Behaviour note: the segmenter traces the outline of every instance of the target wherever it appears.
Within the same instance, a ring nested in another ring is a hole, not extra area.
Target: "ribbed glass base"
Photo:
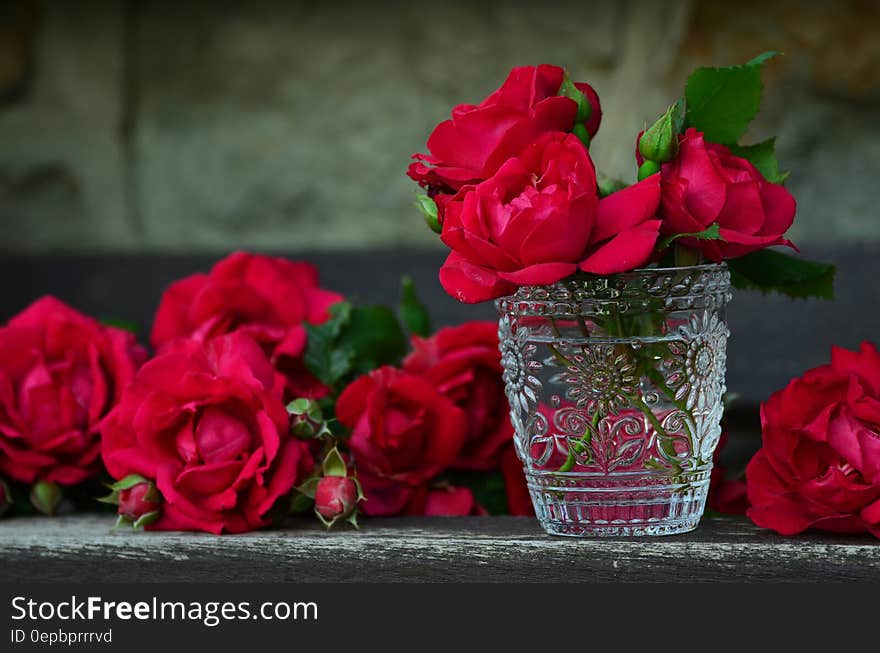
[[[673,535],[695,530],[705,509],[711,468],[669,479],[669,477],[626,474],[601,476],[570,474],[526,474],[531,496],[539,522],[549,534],[582,537],[651,536]]]

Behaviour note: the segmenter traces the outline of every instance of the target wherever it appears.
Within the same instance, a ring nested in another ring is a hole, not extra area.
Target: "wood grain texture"
[[[327,531],[312,523],[293,521],[286,529],[233,536],[176,533],[110,532],[111,517],[90,515],[53,518],[13,518],[0,522],[0,580],[7,582],[35,581],[110,582],[141,581],[268,582],[432,582],[745,581],[880,581],[880,541],[866,537],[840,537],[818,534],[785,539],[757,528],[744,519],[707,518],[698,531],[682,536],[642,539],[573,539],[547,536],[534,519],[510,517],[474,518],[404,518],[367,520],[360,531],[342,529]]]

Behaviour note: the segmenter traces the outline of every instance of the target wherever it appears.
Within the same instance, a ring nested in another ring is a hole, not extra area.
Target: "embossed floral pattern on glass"
[[[723,311],[730,297],[728,272],[724,264],[684,268],[646,269],[609,277],[586,277],[542,287],[527,287],[495,302],[500,312],[499,337],[516,450],[522,462],[538,518],[549,533],[569,535],[655,535],[685,532],[697,526],[705,505],[714,448],[719,440],[728,332]]]

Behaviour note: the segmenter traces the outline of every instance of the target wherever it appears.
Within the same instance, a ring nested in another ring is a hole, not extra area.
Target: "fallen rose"
[[[508,407],[503,384],[496,322],[468,322],[459,326],[441,329],[429,338],[413,337],[413,350],[403,363],[404,370],[424,377],[463,410],[466,416],[466,433],[464,446],[452,466],[462,469],[487,470],[498,468],[501,450],[510,443],[513,431],[508,415]]]
[[[165,292],[156,314],[151,335],[151,343],[160,352],[182,339],[191,339],[202,342],[214,337],[237,331],[246,334],[259,343],[286,383],[286,398],[325,396],[327,390],[305,367],[302,358],[308,345],[305,324],[319,324],[328,319],[330,306],[342,300],[342,296],[319,287],[317,270],[310,264],[273,257],[237,252],[217,263],[208,274],[196,274],[171,284]]]
[[[283,498],[312,470],[313,462],[305,442],[292,437],[281,389],[275,382],[274,371],[259,346],[244,333],[235,333],[203,342],[187,341],[144,364],[103,427],[103,459],[111,475],[119,480],[135,473],[155,483],[162,500],[161,516],[145,528],[160,530],[198,530],[216,533],[249,531],[270,524],[272,508]]]
[[[0,472],[7,478],[24,483],[41,481],[73,486],[95,476],[101,471],[99,425],[118,401],[146,355],[131,333],[103,325],[73,309],[54,297],[45,297],[36,301],[0,329]]]
[[[746,514],[758,525],[789,536],[811,528],[844,533],[869,532],[880,538],[880,382],[880,354],[872,343],[864,343],[858,353],[833,347],[830,364],[812,369],[769,398],[761,407],[763,446],[749,463],[746,475],[750,507]]]
[[[389,515],[402,513],[420,491],[424,491],[428,481],[453,462],[459,454],[464,441],[465,415],[453,402],[442,394],[427,379],[386,366],[358,378],[343,391],[338,400],[336,411],[338,420],[351,430],[349,445],[366,498],[362,508],[367,515]]]

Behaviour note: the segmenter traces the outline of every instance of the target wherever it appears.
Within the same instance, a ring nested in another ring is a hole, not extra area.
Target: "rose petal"
[[[515,291],[515,285],[500,278],[496,271],[474,265],[453,251],[449,255],[440,270],[439,277],[441,284],[448,294],[465,303],[475,303],[511,294]]]
[[[657,220],[648,220],[630,229],[623,231],[606,243],[598,247],[583,260],[578,266],[582,271],[602,275],[607,275],[627,271],[645,264],[650,258],[654,250],[658,236],[661,222]]]

